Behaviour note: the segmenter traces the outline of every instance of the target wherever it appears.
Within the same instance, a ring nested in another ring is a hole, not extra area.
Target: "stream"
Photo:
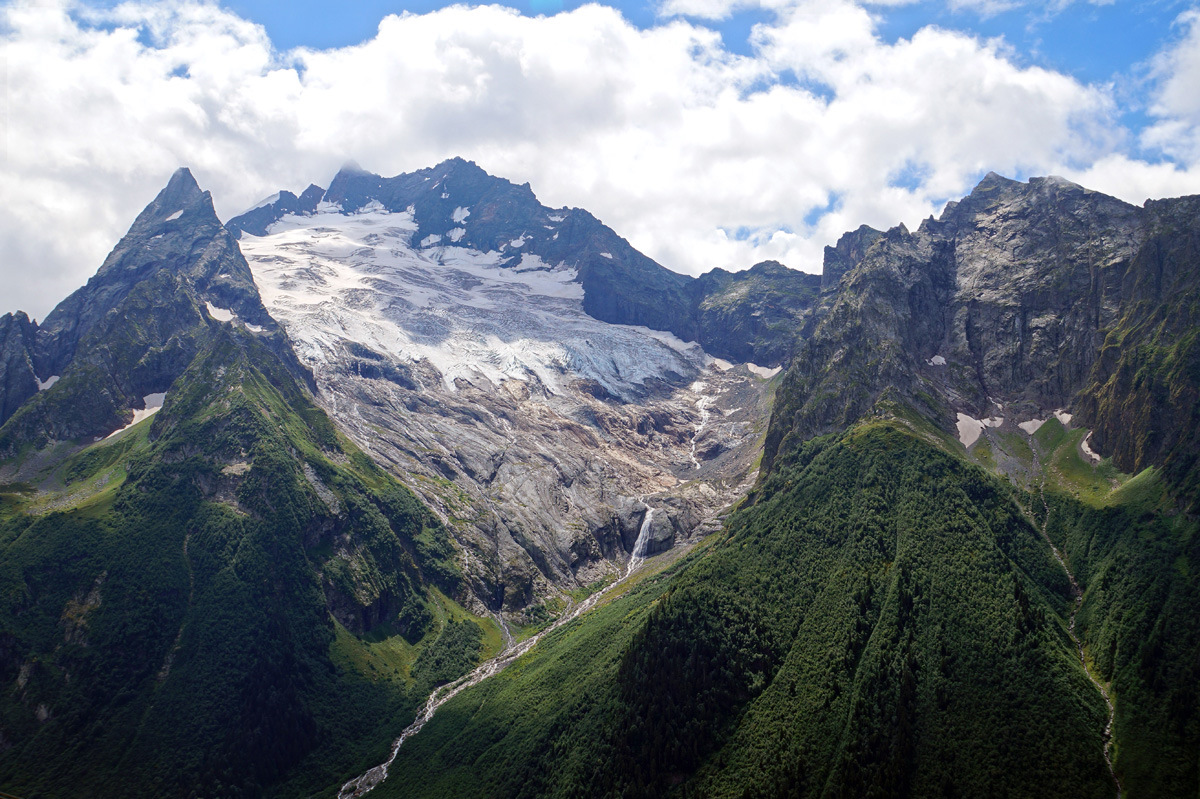
[[[608,593],[621,584],[645,561],[654,509],[642,501],[646,509],[627,567],[621,577],[574,607],[570,612],[551,623],[547,628],[523,641],[512,646],[506,625],[501,624],[510,645],[499,654],[457,680],[433,690],[415,719],[393,743],[388,760],[343,785],[338,794],[338,799],[354,799],[369,792],[386,779],[390,768],[404,742],[418,733],[442,705],[462,691],[473,686],[494,675],[532,649],[545,635],[575,619],[592,608]]]
[[[1045,496],[1045,473],[1041,468],[1040,460],[1035,449],[1034,455],[1035,463],[1042,472],[1039,494],[1042,503],[1046,521],[1039,525],[1034,522],[1069,581],[1073,601],[1068,628],[1068,634],[1075,647],[1080,664],[1088,678],[1102,697],[1108,709],[1108,719],[1102,737],[1104,758],[1117,791],[1117,799],[1123,799],[1123,788],[1112,761],[1112,730],[1115,718],[1115,707],[1108,690],[1088,667],[1082,640],[1076,633],[1076,618],[1082,606],[1083,594],[1078,583],[1063,554],[1054,544],[1048,535],[1047,528],[1050,512]]]

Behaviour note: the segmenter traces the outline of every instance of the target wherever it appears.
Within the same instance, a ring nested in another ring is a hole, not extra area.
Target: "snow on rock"
[[[129,424],[110,433],[106,438],[112,438],[153,415],[161,409],[165,400],[166,392],[145,395],[143,398],[144,409],[134,409],[133,414],[133,419]]]
[[[420,247],[425,248],[438,244],[443,237],[439,234],[430,234],[420,241]]]
[[[1068,413],[1061,409],[1054,411],[1054,415],[1059,422],[1065,426],[1069,426],[1071,423],[1073,418],[1072,414]]]
[[[1091,448],[1089,443],[1092,435],[1092,431],[1089,431],[1080,444],[1081,450],[1090,462],[1094,465],[1100,463],[1102,457]]]
[[[266,206],[272,205],[279,200],[282,192],[277,192],[258,202],[244,211],[239,216]]]
[[[936,366],[946,366],[947,362],[944,356],[940,355],[934,355],[929,361],[930,364]]]
[[[457,224],[462,224],[470,215],[470,208],[459,206],[461,207],[456,207],[451,216],[453,222]]]
[[[1047,420],[1043,419],[1042,420],[1035,419],[1019,423],[1018,427],[1029,435],[1035,434]]]
[[[754,374],[762,378],[767,379],[773,378],[775,376],[781,371],[781,367],[768,368],[751,363],[747,363],[747,368]]]
[[[173,221],[180,218],[183,212],[182,209],[173,213],[166,218],[165,221]]]
[[[983,429],[988,427],[997,428],[1003,424],[1003,417],[993,417],[981,420],[973,418],[966,414],[959,412],[957,416],[957,427],[959,440],[967,449],[976,442],[982,433]]]
[[[60,375],[53,375],[44,381],[38,380],[38,388],[40,392],[48,389],[56,383],[60,379]]]
[[[230,310],[217,307],[210,302],[206,301],[206,307],[210,316],[214,319],[219,321],[226,322],[232,321],[235,314]]]
[[[457,379],[470,383],[538,380],[552,395],[574,379],[594,380],[615,396],[632,397],[647,383],[671,374],[686,376],[700,372],[710,359],[697,344],[683,342],[672,334],[640,327],[611,325],[592,318],[583,311],[583,291],[574,269],[524,253],[515,268],[504,268],[505,256],[454,245],[426,250],[410,246],[417,226],[411,213],[339,213],[327,211],[310,216],[288,215],[272,225],[263,238],[245,234],[240,243],[269,312],[285,326],[302,360],[317,370],[337,359],[343,342],[353,341],[398,362],[434,366],[447,389],[454,392]],[[456,242],[464,231],[457,227],[448,237]]]
[[[450,230],[447,236],[451,242],[457,243],[462,239],[466,232],[464,228],[459,227]]]

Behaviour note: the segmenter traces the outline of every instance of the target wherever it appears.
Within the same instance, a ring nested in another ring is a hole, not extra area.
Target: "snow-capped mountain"
[[[464,545],[476,595],[493,609],[518,610],[565,587],[587,585],[620,569],[650,508],[666,510],[651,516],[654,549],[665,549],[724,507],[749,476],[767,369],[736,368],[670,332],[603,321],[586,312],[585,256],[556,257],[557,225],[587,212],[553,211],[495,199],[514,192],[521,199],[529,190],[490,177],[458,189],[452,176],[475,169],[452,163],[440,179],[422,176],[419,197],[389,195],[363,174],[342,172],[320,199],[302,208],[285,196],[232,221],[268,311],[283,325],[318,383],[318,399],[349,435],[441,511]],[[595,222],[600,262],[643,265],[644,257]],[[523,225],[531,215],[548,223],[534,236]],[[651,261],[640,281],[654,281],[664,269]]]

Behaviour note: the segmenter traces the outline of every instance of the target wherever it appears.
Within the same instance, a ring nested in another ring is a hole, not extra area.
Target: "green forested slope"
[[[1077,623],[1090,661],[1116,697],[1115,723],[1116,765],[1129,798],[1191,796],[1200,792],[1200,579],[1200,538],[1197,520],[1175,511],[1168,496],[1167,482],[1152,468],[1107,494],[1089,497],[1062,490],[1049,492],[1049,531],[1068,557],[1085,592]]]
[[[755,505],[736,514],[714,550],[561,630],[521,663],[450,702],[402,750],[382,794],[396,796],[810,796],[1111,796],[1115,791],[1102,757],[1103,701],[1082,671],[1065,630],[1070,607],[1068,582],[1007,483],[957,459],[895,422],[874,422],[810,443],[776,468]]]
[[[152,420],[83,450],[44,477],[41,493],[22,485],[4,487],[0,533],[0,679],[8,688],[0,697],[0,785],[13,794],[45,796],[174,796],[309,795],[382,758],[389,740],[411,717],[432,684],[460,673],[479,652],[480,634],[453,636],[438,669],[413,665],[419,650],[432,648],[454,606],[428,587],[454,591],[459,578],[448,537],[436,518],[336,432],[272,352],[245,329],[212,322],[207,344],[168,391],[166,405]],[[57,497],[59,509],[46,512],[46,495]]]

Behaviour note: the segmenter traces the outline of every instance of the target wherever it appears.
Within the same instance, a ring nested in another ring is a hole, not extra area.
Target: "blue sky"
[[[347,159],[387,176],[461,155],[514,182],[529,182],[543,203],[585,207],[666,267],[695,275],[715,267],[740,270],[768,257],[807,271],[820,271],[823,247],[860,224],[913,226],[971,189],[988,170],[1016,178],[1055,173],[1131,202],[1200,191],[1200,0],[659,0],[651,4],[584,5],[574,0],[526,0],[505,6],[450,6],[439,2],[194,0],[0,0],[0,59],[6,66],[4,158],[0,167],[0,271],[13,305],[40,315],[90,275],[142,207],[178,166],[188,165],[226,219],[275,191],[325,183]]]
[[[928,24],[969,31],[985,38],[1004,37],[1028,62],[1059,70],[1089,81],[1123,78],[1140,63],[1150,58],[1171,34],[1171,23],[1188,5],[1180,0],[1119,0],[1103,6],[1079,1],[1057,11],[1021,5],[995,14],[981,14],[973,8],[951,9],[945,2],[926,1],[897,6],[874,6],[873,11],[881,18],[880,32],[887,41],[909,36]],[[373,37],[382,16],[406,12],[422,14],[453,4],[436,2],[398,3],[385,0],[292,0],[287,3],[238,0],[223,4],[244,17],[264,25],[276,46],[285,49],[300,46],[317,48],[344,47]],[[758,9],[738,12],[726,19],[707,23],[721,32],[728,49],[747,53],[750,26],[769,17],[771,12]],[[641,29],[661,23],[657,3],[608,3]],[[574,0],[535,0],[505,4],[527,15],[551,14],[584,5]]]

